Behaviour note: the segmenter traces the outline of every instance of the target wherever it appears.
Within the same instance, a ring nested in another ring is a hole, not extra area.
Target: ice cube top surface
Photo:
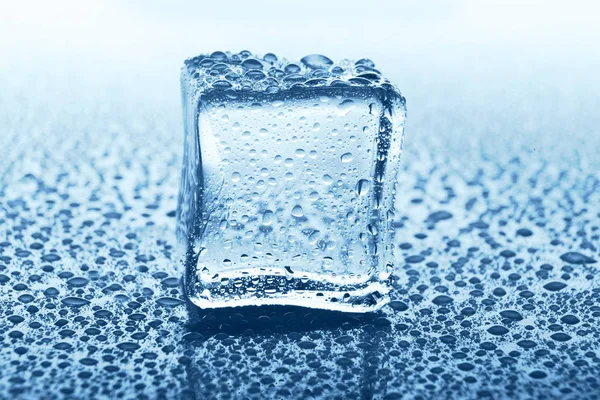
[[[200,94],[226,90],[274,93],[294,87],[345,87],[349,86],[368,87],[379,87],[394,92],[400,96],[400,91],[386,79],[370,59],[361,59],[355,62],[348,60],[343,60],[336,63],[324,55],[307,55],[297,62],[278,57],[272,53],[268,53],[261,57],[246,51],[234,54],[229,52],[216,51],[209,55],[200,55],[186,60],[183,71],[184,80]]]

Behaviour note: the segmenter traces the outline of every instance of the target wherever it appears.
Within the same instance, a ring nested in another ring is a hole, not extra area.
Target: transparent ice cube
[[[376,310],[387,302],[394,257],[392,221],[396,175],[398,171],[406,110],[404,97],[385,79],[369,60],[333,62],[321,55],[307,56],[298,63],[290,63],[271,54],[259,57],[243,52],[236,54],[216,52],[187,60],[182,71],[182,88],[185,128],[184,159],[178,206],[177,232],[181,258],[185,266],[186,293],[193,303],[204,308],[250,305],[292,305],[355,312]]]

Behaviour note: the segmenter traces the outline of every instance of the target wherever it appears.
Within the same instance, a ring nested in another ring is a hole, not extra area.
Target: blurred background
[[[27,1],[3,1],[0,6],[0,79],[2,90],[35,91],[51,86],[57,95],[77,102],[95,93],[129,104],[160,103],[162,108],[179,106],[179,68],[186,57],[218,50],[238,51],[245,49],[261,54],[272,52],[292,60],[311,53],[322,53],[333,59],[371,57],[382,72],[401,88],[408,100],[409,114],[408,145],[414,136],[426,136],[433,146],[457,145],[468,156],[470,150],[479,151],[481,143],[497,145],[508,151],[523,147],[547,151],[560,158],[592,150],[598,143],[600,76],[600,27],[596,20],[600,7],[594,1],[574,1],[570,2],[533,0],[481,1],[375,1],[363,2],[342,0],[284,3],[273,0],[256,2],[236,1],[83,1],[60,0],[51,2]]]

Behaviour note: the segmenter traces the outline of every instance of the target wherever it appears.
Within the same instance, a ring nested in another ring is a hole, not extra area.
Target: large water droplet
[[[353,100],[349,99],[344,99],[338,106],[338,115],[341,116],[345,116],[350,112],[356,107],[356,105]]]
[[[311,244],[315,244],[321,236],[321,232],[319,230],[315,230],[310,234],[308,238],[308,242]]]
[[[360,196],[364,196],[368,193],[370,188],[370,184],[369,180],[365,179],[362,179],[357,182],[355,189],[357,195]]]
[[[306,56],[301,59],[301,62],[308,67],[314,69],[326,69],[330,67],[333,63],[333,61],[327,57],[322,55],[316,54],[312,54]]]
[[[90,301],[87,300],[82,298],[76,297],[67,297],[63,299],[62,298],[62,303],[68,306],[75,307],[79,307],[90,304]]]
[[[344,153],[341,157],[341,161],[345,163],[348,163],[352,161],[353,160],[353,156],[352,153],[347,152],[349,153]]]
[[[301,217],[304,215],[302,207],[299,205],[297,205],[293,207],[292,211],[292,215],[295,217]]]
[[[333,183],[333,179],[330,175],[326,174],[322,177],[323,182],[327,185],[331,185]]]
[[[273,211],[269,210],[265,210],[262,217],[262,221],[263,225],[271,225],[274,219],[274,215]]]
[[[249,69],[261,69],[263,68],[263,64],[258,60],[252,58],[248,58],[241,63],[242,67]]]

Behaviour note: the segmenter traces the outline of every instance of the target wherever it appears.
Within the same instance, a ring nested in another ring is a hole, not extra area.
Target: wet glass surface
[[[7,101],[8,92],[3,93],[2,124],[7,145],[2,166],[0,266],[0,353],[2,357],[1,397],[97,397],[150,398],[182,396],[186,398],[264,398],[266,392],[271,397],[309,398],[492,397],[537,395],[584,397],[598,392],[600,365],[600,280],[598,276],[598,227],[600,194],[597,170],[586,169],[586,163],[558,163],[539,152],[518,152],[504,161],[505,154],[477,152],[477,163],[462,164],[451,151],[428,145],[427,134],[419,135],[419,121],[413,121],[398,187],[396,234],[399,248],[392,302],[378,314],[346,315],[296,308],[255,308],[188,312],[180,286],[181,271],[174,261],[174,220],[180,165],[181,135],[177,101],[170,99],[136,107],[119,104],[110,96],[81,99],[83,105],[52,104],[55,88],[49,87],[47,97],[23,98],[20,105]]]

